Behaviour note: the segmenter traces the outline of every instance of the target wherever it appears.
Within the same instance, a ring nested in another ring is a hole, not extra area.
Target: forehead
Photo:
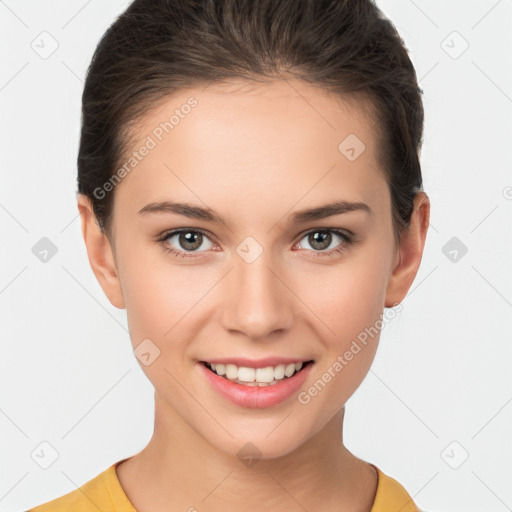
[[[268,202],[281,202],[290,207],[302,197],[314,202],[317,195],[332,195],[328,199],[340,199],[368,201],[382,192],[385,182],[377,157],[377,131],[370,103],[353,98],[343,98],[298,80],[290,79],[258,83],[239,80],[186,89],[163,99],[135,123],[131,141],[121,165],[126,164],[133,152],[140,153],[144,146],[148,147],[129,170],[116,190],[119,200],[131,203],[135,209],[152,200],[203,198],[226,205],[235,205],[237,196],[261,196],[263,209]]]
[[[199,132],[208,131],[209,125],[217,129],[224,121],[223,133],[227,133],[230,124],[234,131],[244,125],[246,129],[266,127],[269,137],[282,126],[292,129],[296,120],[303,120],[309,124],[297,126],[293,133],[309,131],[309,136],[316,134],[323,136],[336,134],[335,138],[342,135],[345,129],[350,128],[371,145],[373,138],[378,136],[374,106],[367,96],[353,94],[342,96],[297,79],[255,81],[232,79],[225,82],[209,84],[183,90],[158,100],[148,112],[133,123],[131,131],[134,139],[141,138],[157,129],[159,124],[169,120],[176,114],[171,122],[176,127],[186,118],[190,129],[199,127]],[[195,105],[189,109],[192,97]],[[265,127],[265,120],[269,121]]]

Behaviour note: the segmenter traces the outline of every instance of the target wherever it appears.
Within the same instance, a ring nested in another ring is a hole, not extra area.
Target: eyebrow
[[[287,222],[289,224],[297,224],[324,219],[325,218],[354,211],[364,211],[372,215],[372,209],[366,204],[362,202],[355,202],[340,200],[322,206],[301,210],[293,213]],[[138,211],[139,214],[157,213],[172,213],[181,215],[190,218],[220,223],[227,226],[226,220],[214,210],[184,203],[165,201],[153,202],[148,204]]]

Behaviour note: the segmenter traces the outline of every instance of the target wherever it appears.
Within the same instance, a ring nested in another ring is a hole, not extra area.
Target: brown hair
[[[114,189],[99,196],[94,193],[113,177],[129,142],[130,129],[144,113],[166,97],[188,87],[234,79],[260,80],[280,77],[285,73],[337,94],[345,99],[367,98],[372,104],[379,135],[379,159],[391,193],[392,217],[396,238],[400,239],[400,230],[408,226],[416,193],[423,188],[419,153],[422,142],[424,111],[416,74],[403,41],[392,24],[371,0],[135,0],[110,26],[99,42],[88,70],[82,98],[82,123],[78,162],[78,191],[91,199],[96,218],[103,231],[110,234]]]

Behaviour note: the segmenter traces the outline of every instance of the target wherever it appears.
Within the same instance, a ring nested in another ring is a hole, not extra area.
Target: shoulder
[[[95,477],[87,482],[77,489],[51,501],[35,507],[27,512],[98,512],[99,509],[103,512],[135,512],[135,509],[131,506],[118,481],[115,469],[115,467],[120,461],[111,466]]]
[[[377,467],[373,465],[377,472],[378,476],[378,484],[373,506],[372,507],[371,512],[387,512],[391,510],[400,510],[400,512],[421,512],[414,502],[412,498],[401,484],[391,477],[385,474]]]

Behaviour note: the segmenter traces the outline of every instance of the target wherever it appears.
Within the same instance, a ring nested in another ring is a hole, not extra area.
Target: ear
[[[394,264],[395,266],[387,285],[386,294],[385,307],[392,307],[401,302],[405,297],[416,276],[422,257],[425,242],[429,224],[430,212],[430,202],[428,196],[423,192],[418,192],[415,197],[413,204],[414,208],[412,213],[409,227],[401,232],[401,238]]]
[[[108,238],[105,233],[101,230],[94,213],[90,199],[86,196],[79,193],[77,197],[78,207],[81,219],[82,232],[86,247],[89,261],[92,269],[105,294],[111,303],[116,307],[120,309],[125,309],[125,304],[120,281],[112,249]]]

